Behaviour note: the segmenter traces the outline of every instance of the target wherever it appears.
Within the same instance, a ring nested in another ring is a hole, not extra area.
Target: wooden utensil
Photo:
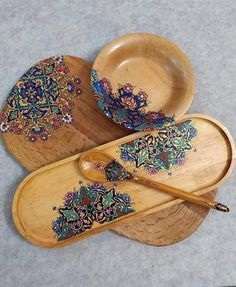
[[[95,150],[91,150],[81,154],[79,161],[79,167],[81,172],[84,177],[92,181],[106,183],[106,182],[133,181],[152,187],[160,191],[165,192],[177,198],[183,199],[196,204],[207,208],[211,208],[220,211],[225,212],[229,212],[229,208],[223,204],[214,201],[199,195],[196,195],[167,185],[132,173],[126,170],[120,163],[107,153],[100,151]],[[204,192],[203,190],[200,192]]]
[[[63,206],[63,199],[68,191],[73,191],[73,188],[79,186],[79,180],[83,181],[82,185],[85,186],[87,181],[83,177],[80,172],[78,163],[80,156],[79,154],[42,168],[29,175],[19,186],[14,197],[12,209],[14,222],[19,232],[29,241],[37,245],[44,247],[57,247],[66,245],[72,243],[96,233],[104,230],[117,228],[123,224],[135,221],[139,222],[140,218],[154,213],[161,210],[163,211],[171,207],[175,209],[182,200],[174,198],[166,193],[158,192],[154,189],[150,187],[143,189],[143,185],[135,182],[120,182],[116,188],[119,194],[129,194],[132,200],[132,208],[136,210],[116,219],[102,224],[95,222],[91,228],[76,236],[71,237],[66,240],[58,240],[52,228],[52,224],[58,217]],[[186,163],[182,166],[175,166],[172,171],[172,177],[166,172],[160,172],[157,178],[159,182],[185,190],[198,195],[203,195],[202,190],[206,193],[217,188],[228,178],[232,171],[235,155],[233,139],[227,130],[217,121],[209,117],[201,115],[188,115],[182,120],[191,119],[198,132],[198,134],[193,144],[197,148],[197,152],[188,152]],[[120,145],[129,142],[138,137],[145,135],[148,132],[140,132],[96,148],[105,152],[119,160],[119,149]],[[145,170],[141,169],[136,173],[142,176],[146,175]],[[133,166],[125,163],[125,167],[129,170],[133,170]],[[113,188],[110,183],[106,186],[109,189]],[[152,131],[150,134],[156,135],[157,131]]]
[[[140,131],[161,128],[173,122],[173,117],[177,120],[184,114],[192,102],[195,85],[195,79],[191,63],[181,50],[168,40],[162,37],[156,35],[145,33],[134,33],[119,37],[108,44],[101,50],[94,61],[91,80],[91,84],[96,96],[99,107],[109,119],[127,128]]]

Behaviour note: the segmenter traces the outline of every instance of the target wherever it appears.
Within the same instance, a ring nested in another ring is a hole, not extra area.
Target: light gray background
[[[114,1],[71,1],[67,0],[53,1],[0,0],[0,104],[2,104],[11,88],[22,73],[37,61],[56,54],[66,54],[77,55],[91,62],[101,47],[109,41],[122,34],[138,31],[151,32],[165,36],[173,41],[186,52],[193,64],[197,77],[197,90],[190,112],[199,112],[213,116],[224,123],[235,137],[236,133],[235,121],[236,103],[235,97],[236,85],[235,73],[236,69],[236,1],[225,0],[209,1],[204,0],[198,1],[150,1],[137,0],[127,1],[120,0]],[[23,240],[15,229],[11,216],[11,206],[13,195],[17,186],[27,173],[7,152],[1,144],[0,153],[0,286],[86,286],[208,286],[236,285],[236,214],[235,175],[223,186],[217,196],[218,200],[230,204],[231,212],[227,214],[211,212],[201,227],[189,238],[183,242],[164,248],[158,248],[134,242],[110,232],[104,233],[62,249],[49,250],[36,247]]]

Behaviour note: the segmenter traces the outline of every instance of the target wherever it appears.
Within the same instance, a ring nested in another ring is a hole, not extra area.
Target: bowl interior
[[[194,76],[191,64],[182,51],[169,41],[161,37],[149,34],[132,34],[121,37],[108,44],[101,52],[96,59],[93,68],[97,72],[99,79],[107,78],[115,92],[121,87],[128,83],[132,85],[133,89],[133,94],[137,94],[141,90],[147,94],[147,104],[145,107],[145,114],[149,111],[157,112],[161,111],[167,116],[178,118],[183,115],[188,108],[192,100],[194,91]]]

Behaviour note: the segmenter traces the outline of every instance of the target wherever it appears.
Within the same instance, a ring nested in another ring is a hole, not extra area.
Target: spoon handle
[[[198,195],[178,189],[174,187],[169,186],[162,183],[158,182],[139,176],[135,175],[133,179],[135,181],[151,187],[153,187],[161,191],[169,194],[173,196],[196,204],[204,207],[209,208],[215,209],[224,212],[228,212],[229,208],[221,203],[216,202],[212,200],[206,198],[202,196]]]

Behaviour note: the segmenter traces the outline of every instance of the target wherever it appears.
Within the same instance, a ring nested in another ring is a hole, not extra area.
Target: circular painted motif
[[[29,69],[18,81],[10,92],[5,105],[0,114],[0,131],[4,133],[11,132],[17,135],[24,135],[27,140],[34,143],[36,140],[46,141],[53,130],[58,129],[60,126],[71,123],[73,119],[72,112],[74,104],[74,100],[79,99],[82,92],[80,85],[80,79],[71,75],[70,72],[69,67],[65,64],[63,56],[56,56],[41,61]]]

